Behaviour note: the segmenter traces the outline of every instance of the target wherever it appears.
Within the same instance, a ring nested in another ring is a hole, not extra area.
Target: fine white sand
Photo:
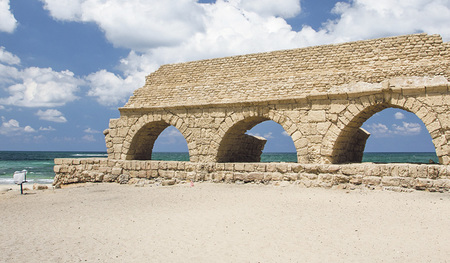
[[[160,186],[137,187],[128,185],[108,184],[88,184],[59,189],[28,191],[22,196],[17,189],[0,193],[0,262],[445,262],[450,260],[450,194],[422,192],[402,193],[378,190],[355,190],[351,191],[315,188],[305,188],[295,185],[286,186],[197,183],[192,187],[188,184],[164,187]]]

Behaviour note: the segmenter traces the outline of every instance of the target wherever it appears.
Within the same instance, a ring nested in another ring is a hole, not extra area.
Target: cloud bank
[[[15,83],[8,88],[11,96],[0,100],[0,104],[15,105],[30,107],[55,107],[74,100],[78,97],[78,86],[87,85],[89,89],[85,95],[95,98],[99,104],[110,107],[122,106],[132,94],[132,91],[142,86],[146,76],[163,64],[218,57],[349,41],[421,32],[441,34],[445,40],[450,40],[450,0],[354,0],[347,2],[337,2],[331,11],[337,18],[333,20],[324,21],[321,28],[315,29],[306,24],[296,32],[285,20],[302,15],[301,0],[218,0],[209,4],[200,3],[194,0],[131,0],[127,1],[115,0],[106,1],[94,0],[41,0],[43,7],[54,20],[82,23],[95,23],[104,34],[107,40],[115,46],[129,49],[129,55],[118,62],[119,74],[102,69],[87,76],[75,77],[70,71],[54,72],[49,69],[27,69],[21,70],[14,66],[20,63],[20,59],[0,48],[0,82],[5,83]],[[0,21],[9,21],[9,31],[13,30],[17,24],[9,9],[9,1],[0,0]],[[37,75],[32,75],[39,70],[49,77],[48,81],[39,81]],[[47,90],[56,88],[55,94],[51,95]]]
[[[0,104],[7,105],[11,105],[25,107],[53,107],[62,106],[69,102],[76,100],[79,97],[75,94],[79,91],[79,86],[84,82],[80,79],[75,77],[73,73],[67,70],[59,72],[54,71],[50,68],[43,68],[31,67],[21,70],[15,67],[7,66],[0,64],[0,69],[5,70],[0,75],[0,79],[3,80],[3,84],[16,83],[6,88],[10,96],[5,98],[0,98]]]
[[[18,121],[14,119],[7,120],[3,117],[1,117],[2,123],[0,127],[0,134],[8,136],[19,136],[25,133],[32,133],[36,131],[33,128],[29,126],[21,127]]]
[[[419,135],[421,132],[421,125],[418,123],[402,122],[401,126],[393,123],[390,129],[387,125],[380,123],[375,123],[367,125],[366,127],[370,133],[376,137],[389,137],[394,135],[409,136]]]
[[[48,121],[52,122],[63,123],[67,122],[67,120],[60,111],[59,111],[55,109],[49,109],[45,111],[40,110],[35,114],[40,117],[39,118],[39,119]]]
[[[10,8],[10,4],[9,0],[0,0],[0,31],[11,33],[16,29],[17,25],[17,21],[14,16],[11,12]]]

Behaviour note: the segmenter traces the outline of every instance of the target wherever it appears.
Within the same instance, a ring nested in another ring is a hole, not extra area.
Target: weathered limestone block
[[[136,177],[139,178],[147,178],[147,173],[145,169],[141,170],[136,171]]]
[[[250,172],[246,178],[245,182],[260,182],[264,181],[264,173],[260,172]]]
[[[352,175],[354,176],[350,176],[349,183],[356,185],[361,185],[363,182],[363,176],[361,175]]]
[[[226,183],[230,183],[234,181],[234,174],[232,172],[229,172],[225,173],[225,181]]]
[[[235,163],[234,166],[234,171],[241,172],[245,171],[245,163]]]
[[[287,172],[289,173],[284,173],[283,180],[286,181],[297,181],[299,178],[299,174],[295,173]]]
[[[288,169],[289,167],[287,163],[280,163],[276,165],[276,170],[281,173],[283,173],[283,174],[288,172]]]
[[[111,174],[106,174],[105,176],[104,174],[103,181],[104,182],[115,182],[116,180],[119,176],[119,174],[115,175]]]
[[[318,179],[318,175],[317,174],[305,173],[301,173],[300,175],[300,179],[301,181],[308,180],[306,181],[311,180],[316,180]]]
[[[215,182],[220,182],[225,181],[226,173],[227,172],[221,171],[217,171],[217,173],[216,171],[212,177],[212,181]]]
[[[53,168],[54,172],[57,174],[61,172],[61,165],[55,165]]]
[[[304,167],[300,164],[291,164],[291,169],[293,173],[299,173],[304,171]]]
[[[248,163],[244,164],[244,171],[247,172],[251,172],[255,171],[255,164],[251,163]]]
[[[339,174],[333,174],[333,183],[334,185],[345,184],[350,182],[350,176],[343,175]]]
[[[112,167],[112,171],[111,174],[115,176],[119,176],[121,173],[122,175],[123,169],[118,167],[114,167],[113,169]]]
[[[379,177],[383,175],[381,172],[381,167],[378,165],[371,164],[366,166],[365,173],[366,176],[375,176]]]
[[[233,177],[235,181],[245,181],[247,177],[246,175],[247,175],[246,173],[238,172],[234,172],[234,177]]]
[[[440,170],[439,166],[435,165],[432,165],[428,166],[428,178],[434,179],[438,178],[439,174],[439,170]]]
[[[308,114],[308,120],[311,122],[325,122],[326,120],[326,114],[325,110],[310,110]]]
[[[169,161],[168,163],[167,161],[167,169],[172,170],[177,170],[178,168],[178,163],[173,161]]]
[[[446,190],[450,189],[450,180],[448,179],[438,179],[433,181],[433,187],[434,187],[441,190]]]
[[[365,167],[360,165],[342,165],[341,170],[341,172],[345,175],[364,175],[365,173]]]
[[[176,181],[175,179],[171,179],[167,180],[163,180],[162,183],[163,186],[168,186],[175,185]]]
[[[129,175],[127,174],[122,174],[118,176],[118,183],[121,184],[127,184],[130,179]]]
[[[365,176],[367,177],[363,177],[362,183],[366,185],[370,185],[375,186],[380,185],[381,181],[381,177],[373,176]]]
[[[320,167],[319,165],[311,164],[305,164],[304,167],[304,172],[307,173],[315,174],[319,174]]]
[[[272,173],[269,175],[270,174],[266,174],[267,178],[270,176],[272,181],[282,181],[284,177],[284,175],[282,173],[278,172],[274,172]]]
[[[418,190],[425,190],[433,187],[433,180],[430,179],[418,178],[415,181],[415,189]]]

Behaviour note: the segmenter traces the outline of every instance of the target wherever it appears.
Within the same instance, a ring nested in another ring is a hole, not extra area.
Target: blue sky
[[[423,32],[441,35],[445,41],[450,41],[450,0],[354,0],[350,1],[280,0],[232,0],[226,1],[160,0],[22,0],[18,1],[0,0],[0,150],[33,150],[102,151],[106,150],[102,131],[108,127],[109,119],[119,117],[118,107],[123,106],[133,91],[143,85],[144,77],[163,64],[267,51]],[[395,109],[389,109],[375,115],[362,126],[372,134],[366,146],[366,151],[434,151],[429,135],[422,123],[415,115]],[[276,123],[263,123],[248,133],[264,136],[268,139],[266,150],[271,151],[293,151],[292,141]],[[173,129],[169,129],[160,136],[155,146],[155,151],[182,151],[186,149],[184,139]]]

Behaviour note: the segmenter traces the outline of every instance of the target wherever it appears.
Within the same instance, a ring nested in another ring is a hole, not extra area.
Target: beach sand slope
[[[450,260],[450,194],[422,192],[401,193],[388,191],[360,189],[352,191],[314,188],[303,188],[297,185],[280,186],[247,184],[243,185],[231,184],[196,183],[192,188],[189,183],[166,187],[158,186],[135,187],[130,185],[108,184],[90,184],[59,189],[27,191],[23,196],[16,190],[0,192],[0,262],[382,262],[445,262]]]

